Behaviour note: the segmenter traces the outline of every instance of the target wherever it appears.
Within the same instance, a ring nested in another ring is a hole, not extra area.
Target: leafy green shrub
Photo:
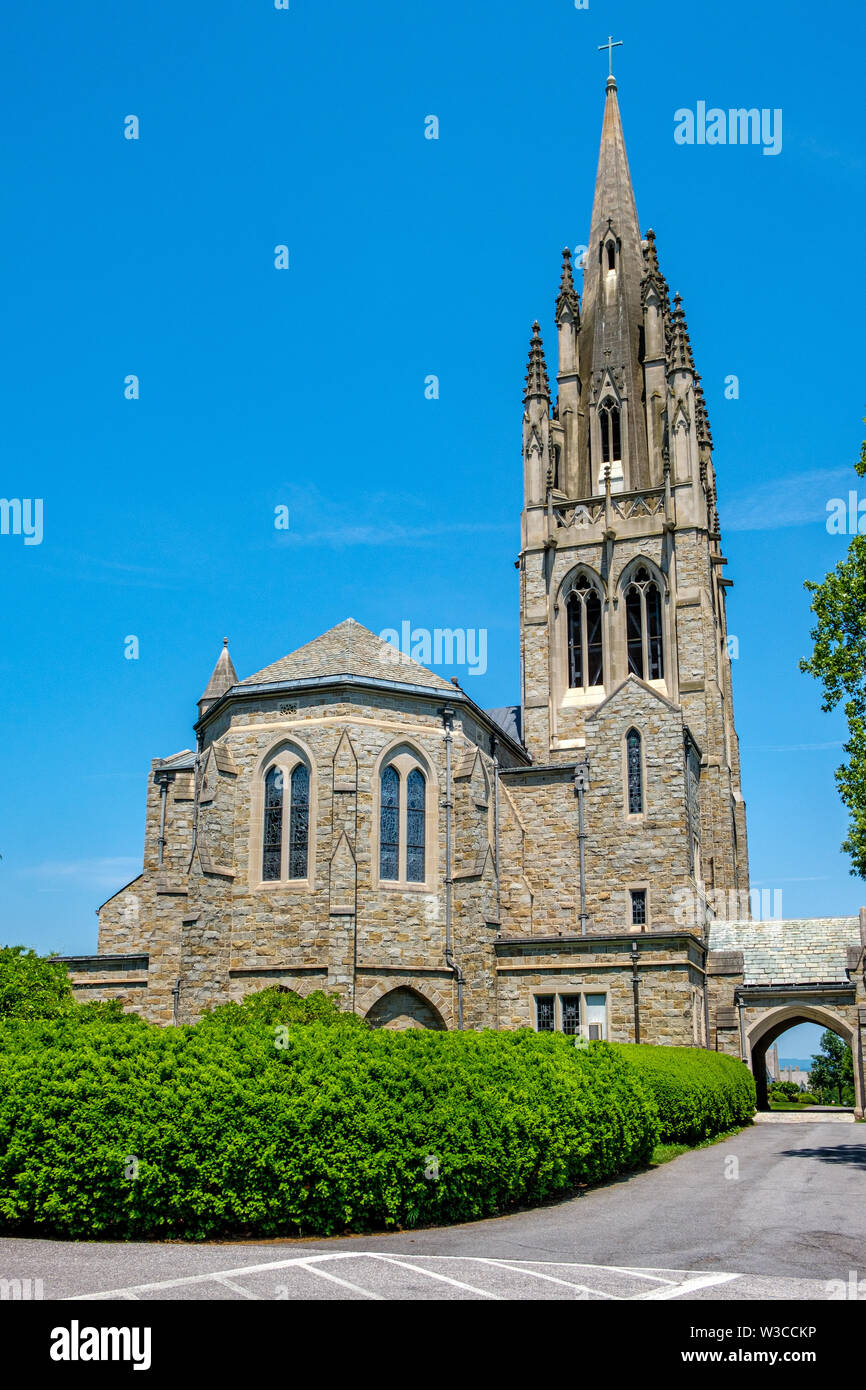
[[[338,996],[315,990],[305,997],[285,987],[273,986],[246,995],[240,1003],[232,1001],[219,1005],[204,1013],[196,1026],[200,1029],[229,1029],[251,1025],[263,1025],[273,1030],[279,1025],[291,1026],[316,1022],[335,1027],[369,1030],[369,1025],[356,1014],[341,1011]]]
[[[755,1111],[756,1097],[754,1078],[746,1066],[738,1060],[720,1053],[697,1048],[668,1047],[649,1044],[620,1044],[615,1048],[637,1072],[655,1097],[661,1124],[661,1142],[694,1144],[736,1127],[749,1124]]]
[[[34,951],[20,945],[0,947],[0,1020],[15,1019],[54,1018],[72,1012],[76,1007],[66,966],[61,962],[40,956]]]
[[[556,1195],[647,1163],[659,1135],[654,1101],[620,1050],[601,1042],[577,1050],[566,1037],[528,1032],[391,1032],[317,1021],[278,1032],[271,1022],[237,1026],[239,1013],[215,1011],[195,1028],[155,1028],[130,1018],[105,1021],[76,1015],[53,1022],[13,1023],[0,1027],[0,1230],[72,1237],[209,1237],[239,1233],[263,1236],[337,1232],[469,1220]],[[267,1014],[274,1002],[250,1006]]]

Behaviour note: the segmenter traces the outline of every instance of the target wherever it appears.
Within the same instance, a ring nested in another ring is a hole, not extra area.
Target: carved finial
[[[539,397],[549,400],[549,385],[542,339],[540,333],[540,326],[537,320],[532,324],[532,336],[530,347],[524,401],[534,397]]]
[[[571,259],[571,250],[566,246],[562,252],[563,261],[560,287],[556,302],[556,323],[561,324],[567,312],[577,327],[579,326],[580,316],[579,298],[574,286]]]

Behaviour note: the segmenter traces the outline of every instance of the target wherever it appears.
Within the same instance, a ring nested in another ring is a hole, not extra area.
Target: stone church
[[[555,311],[558,369],[553,390],[538,324],[532,326],[522,423],[524,494],[519,562],[521,655],[519,704],[482,710],[459,686],[413,662],[352,618],[241,681],[225,645],[198,705],[194,748],[154,761],[148,781],[143,873],[99,909],[99,955],[69,961],[80,997],[119,996],[154,1021],[190,1023],[207,1007],[267,985],[338,993],[344,1006],[383,1026],[536,1028],[608,1039],[719,1047],[747,1058],[760,1035],[748,1033],[789,1004],[748,1001],[752,923],[726,921],[718,950],[708,900],[748,900],[749,865],[726,621],[727,575],[720,534],[711,430],[681,300],[670,296],[652,231],[640,234],[614,79],[608,79],[582,300],[565,250]],[[832,970],[848,991],[834,1006],[859,1049],[865,927],[855,919],[837,919]],[[828,938],[819,922],[809,938]]]

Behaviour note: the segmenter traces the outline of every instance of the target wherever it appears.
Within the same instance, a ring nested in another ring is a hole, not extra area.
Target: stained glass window
[[[643,810],[642,764],[641,751],[641,735],[634,729],[630,729],[626,737],[627,767],[628,814],[641,814]]]
[[[309,772],[305,764],[299,763],[294,769],[291,776],[290,826],[289,847],[289,879],[307,878],[309,826]]]
[[[283,805],[283,772],[277,767],[272,767],[267,774],[265,780],[262,875],[263,881],[279,880],[281,876]]]
[[[423,882],[425,877],[425,778],[419,769],[415,768],[409,774],[407,781],[407,858],[406,877],[409,882]]]
[[[631,890],[630,896],[631,900],[632,926],[645,926],[647,922],[647,893],[645,889]]]
[[[555,1023],[555,996],[536,996],[537,1031],[554,1031]]]
[[[385,880],[397,880],[399,876],[399,776],[395,768],[390,765],[384,769],[381,779],[380,832],[380,877]]]
[[[564,1034],[575,1035],[580,1032],[580,995],[565,995],[561,997],[562,1023],[562,1030]]]

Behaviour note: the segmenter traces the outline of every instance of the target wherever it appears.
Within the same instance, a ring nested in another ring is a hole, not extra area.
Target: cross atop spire
[[[612,51],[614,47],[623,46],[623,41],[614,41],[610,35],[606,44],[598,46],[598,52],[607,49],[609,54],[609,81],[613,80],[612,61]]]

